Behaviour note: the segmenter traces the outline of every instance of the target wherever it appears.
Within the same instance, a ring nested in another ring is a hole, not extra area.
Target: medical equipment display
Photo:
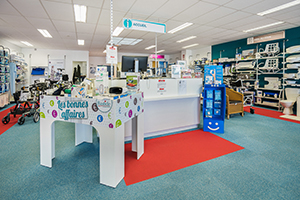
[[[204,91],[203,94],[204,99],[203,100],[203,130],[205,131],[219,133],[224,133],[224,123],[226,108],[226,94],[225,85],[222,84],[215,87],[210,85],[205,85]]]

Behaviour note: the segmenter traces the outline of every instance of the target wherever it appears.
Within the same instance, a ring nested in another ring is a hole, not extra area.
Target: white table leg
[[[75,123],[75,146],[76,146],[84,142],[92,143],[93,141],[93,130],[92,126],[85,124],[83,124]]]
[[[55,125],[54,120],[42,119],[40,119],[40,164],[51,168],[52,166],[52,160],[55,156]]]
[[[131,127],[132,143],[132,151],[137,152],[137,117],[132,118],[129,122],[130,124],[131,122]]]
[[[98,132],[99,132],[100,136],[100,151],[99,156],[100,154],[100,183],[115,188],[118,184],[124,177],[124,159],[125,155],[124,150],[124,125],[117,128],[95,127]]]
[[[144,151],[144,113],[142,113],[136,117],[136,126],[134,126],[136,129],[136,143],[137,155],[137,159],[138,159],[143,155]]]

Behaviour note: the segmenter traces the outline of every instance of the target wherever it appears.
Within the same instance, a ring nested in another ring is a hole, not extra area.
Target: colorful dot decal
[[[42,112],[40,112],[40,116],[41,118],[45,118],[45,114]]]
[[[58,115],[56,110],[54,110],[52,111],[52,115],[55,119],[57,116]]]
[[[115,124],[117,125],[115,126],[116,128],[122,125],[122,123],[120,119],[118,119]]]
[[[97,118],[98,122],[102,122],[103,120],[103,116],[102,115],[98,115]]]
[[[54,101],[52,99],[50,102],[50,106],[53,107],[54,105]]]
[[[92,105],[92,109],[95,113],[96,112],[98,111],[98,107],[96,103],[93,103]]]
[[[129,110],[128,115],[130,119],[132,116],[132,110]]]
[[[137,103],[137,98],[135,98],[133,102],[135,106]]]
[[[127,109],[129,107],[129,103],[130,102],[126,101],[125,106]]]
[[[113,128],[114,127],[112,123],[110,123],[109,126],[109,128]]]

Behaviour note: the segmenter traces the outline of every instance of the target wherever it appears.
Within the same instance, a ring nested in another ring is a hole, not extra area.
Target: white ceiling
[[[165,50],[165,54],[180,52],[183,46],[199,43],[195,48],[221,43],[276,31],[300,26],[300,5],[296,6],[261,17],[255,14],[291,1],[293,0],[113,0],[114,20],[114,28],[118,26],[122,26],[122,18],[128,18],[159,22],[167,24],[167,30],[170,30],[186,22],[191,22],[195,24],[187,28],[173,34],[157,34],[158,38],[158,50]],[[35,48],[78,50],[86,50],[90,52],[90,56],[104,56],[103,52],[110,39],[110,0],[0,0],[0,39],[6,40],[18,46],[25,47],[20,41],[27,41],[35,46]],[[123,45],[118,48],[119,52],[148,53],[153,53],[154,49],[149,50],[145,50],[145,47],[155,44],[155,33],[149,33],[140,31],[124,30],[118,37],[137,38],[143,39],[143,41],[134,46]],[[73,8],[73,4],[87,5],[87,23],[76,23]],[[283,20],[286,23],[267,29],[262,29],[255,32],[248,33],[244,33],[243,30],[249,29]],[[54,38],[44,38],[36,29],[47,29]],[[176,41],[193,35],[198,36],[195,39],[181,43],[176,43]],[[77,39],[85,39],[85,46],[77,46]]]

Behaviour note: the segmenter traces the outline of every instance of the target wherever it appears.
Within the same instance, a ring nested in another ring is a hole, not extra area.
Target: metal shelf
[[[272,97],[259,96],[255,96],[255,98],[260,98],[267,99],[278,100],[279,101],[281,99]]]
[[[281,106],[270,103],[253,103],[256,105],[261,105],[268,106],[275,107],[279,108]]]

